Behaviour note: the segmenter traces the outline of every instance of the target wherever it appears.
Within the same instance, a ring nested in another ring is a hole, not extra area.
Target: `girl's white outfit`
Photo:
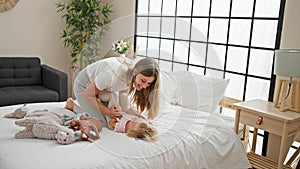
[[[91,82],[94,82],[97,88],[102,91],[107,90],[113,92],[118,92],[127,89],[128,87],[126,79],[126,75],[128,68],[133,66],[133,61],[127,58],[115,57],[112,57],[100,60],[99,60],[89,65],[81,71],[79,73],[76,78],[74,82],[74,93],[77,100],[82,110],[92,116],[99,118],[103,121],[103,126],[107,126],[107,121],[105,115],[100,112],[100,111],[89,104],[83,97],[83,93],[86,88],[87,84]]]
[[[132,121],[140,123],[148,123],[147,120],[144,119],[140,117],[125,113],[122,113],[122,117],[119,119],[117,119],[117,123],[115,125],[114,131],[119,132],[125,133],[126,125],[128,121]]]

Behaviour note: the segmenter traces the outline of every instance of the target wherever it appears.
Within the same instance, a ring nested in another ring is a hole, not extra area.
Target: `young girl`
[[[111,118],[108,123],[108,126],[111,130],[122,133],[126,133],[129,137],[140,139],[150,142],[153,142],[157,140],[158,134],[157,130],[142,116],[136,113],[137,112],[133,109],[129,109],[127,113],[123,112],[121,116],[117,118]],[[72,98],[69,98],[66,103],[66,104],[65,108],[72,111],[76,110],[77,111],[82,111],[78,105],[76,104]],[[78,114],[80,112],[74,112]]]
[[[109,128],[117,132],[124,133],[126,133],[129,137],[141,139],[146,141],[151,142],[156,141],[157,137],[158,137],[158,133],[157,131],[148,121],[141,117],[136,115],[126,114],[128,113],[122,113],[122,117],[120,118],[114,118],[110,119],[109,124]]]

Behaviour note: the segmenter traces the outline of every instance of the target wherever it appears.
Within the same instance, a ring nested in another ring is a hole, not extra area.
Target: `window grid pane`
[[[280,34],[278,32],[281,27],[283,18],[280,8],[284,8],[284,0],[249,1],[247,0],[195,0],[191,1],[179,0],[155,0],[150,2],[143,0],[137,0],[137,16],[135,40],[136,46],[140,46],[140,50],[138,54],[143,57],[156,57],[162,65],[166,65],[172,71],[186,69],[190,71],[199,71],[200,74],[220,76],[222,78],[233,78],[237,82],[230,82],[233,90],[239,85],[240,89],[237,93],[230,89],[226,94],[237,98],[243,100],[251,99],[256,97],[270,100],[270,92],[272,96],[271,86],[273,78],[273,64],[274,50],[279,49]],[[263,91],[260,95],[251,94],[255,83],[260,84]]]
[[[136,15],[135,46],[139,46],[138,57],[152,57],[156,58],[161,69],[168,71],[188,70],[203,75],[207,75],[213,77],[231,79],[225,95],[231,97],[241,100],[247,100],[257,98],[271,101],[273,98],[273,90],[275,83],[275,76],[273,75],[274,59],[274,50],[279,49],[282,24],[283,24],[283,13],[285,5],[285,0],[262,0],[258,1],[246,0],[193,0],[191,1],[181,0],[143,0],[136,0],[137,7]],[[258,140],[263,143],[263,136]],[[257,147],[258,151],[261,152],[261,147]]]

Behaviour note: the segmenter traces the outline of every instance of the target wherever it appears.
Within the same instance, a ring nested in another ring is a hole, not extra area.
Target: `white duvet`
[[[251,168],[247,159],[241,142],[239,138],[234,132],[231,127],[226,125],[221,116],[193,110],[168,104],[163,104],[159,116],[152,123],[158,130],[160,135],[156,143],[151,143],[130,138],[123,134],[114,132],[104,128],[100,133],[100,139],[92,143],[82,141],[67,145],[60,145],[54,140],[28,139],[15,139],[14,134],[23,129],[14,124],[15,119],[9,119],[2,117],[6,114],[12,112],[21,105],[2,107],[0,109],[0,169],[107,169],[201,169],[234,169]],[[65,103],[45,103],[27,104],[32,109],[47,109],[55,111],[61,111]]]

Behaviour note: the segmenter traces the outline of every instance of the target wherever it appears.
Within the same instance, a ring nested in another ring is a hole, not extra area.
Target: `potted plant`
[[[125,53],[130,49],[130,45],[128,41],[126,41],[122,38],[119,38],[117,41],[112,44],[113,46],[112,50],[117,53],[120,54],[121,57],[125,57]]]
[[[77,69],[82,69],[85,65],[95,61],[95,57],[101,53],[99,46],[103,37],[106,31],[109,27],[110,19],[110,15],[112,12],[112,5],[104,4],[103,6],[100,0],[62,0],[56,4],[57,12],[63,13],[62,18],[65,19],[66,24],[66,28],[63,30],[60,38],[63,39],[64,45],[66,47],[70,47],[71,57],[72,57],[71,68],[74,72]]]

